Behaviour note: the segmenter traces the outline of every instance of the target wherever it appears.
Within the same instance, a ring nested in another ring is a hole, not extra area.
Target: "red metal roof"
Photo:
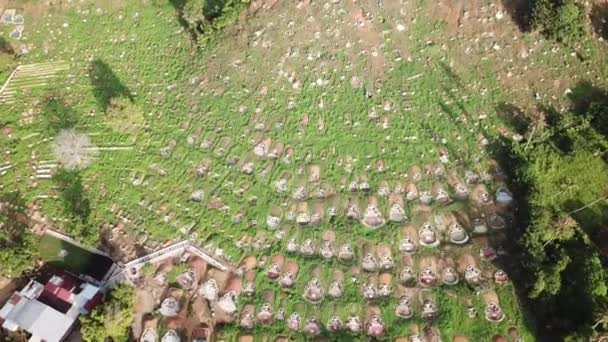
[[[97,292],[95,295],[95,296],[85,303],[84,308],[89,312],[91,312],[95,307],[101,303],[103,299],[103,295],[101,292]]]
[[[21,300],[21,295],[20,297],[19,293],[16,292],[10,297],[9,302],[10,304],[15,305]]]

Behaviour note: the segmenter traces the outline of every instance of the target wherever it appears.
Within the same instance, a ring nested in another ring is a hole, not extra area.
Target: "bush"
[[[532,15],[532,28],[539,30],[548,38],[559,42],[569,46],[573,46],[585,36],[586,19],[584,9],[576,0],[535,0]]]
[[[116,342],[128,340],[128,329],[133,319],[134,290],[127,285],[120,285],[115,288],[112,291],[105,299],[103,304],[96,308],[89,315],[81,317],[81,331],[84,341],[91,342],[105,341],[107,337]]]

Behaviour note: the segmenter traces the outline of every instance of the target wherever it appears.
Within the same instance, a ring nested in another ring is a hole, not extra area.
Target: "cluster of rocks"
[[[17,14],[17,9],[5,9],[0,18],[0,24],[5,25],[14,25],[13,30],[9,34],[10,37],[14,39],[21,39],[25,26],[24,27],[25,22],[24,18],[22,14]]]

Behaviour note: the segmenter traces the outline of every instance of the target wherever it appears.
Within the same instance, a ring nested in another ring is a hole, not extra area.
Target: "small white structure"
[[[176,316],[179,312],[180,306],[178,300],[173,297],[166,297],[161,304],[160,312],[163,316],[170,317]]]
[[[176,332],[175,330],[168,330],[163,337],[162,336],[161,342],[180,342],[181,340],[179,336]]]

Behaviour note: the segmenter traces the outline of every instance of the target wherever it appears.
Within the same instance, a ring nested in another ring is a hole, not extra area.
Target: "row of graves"
[[[225,315],[230,315],[237,311],[237,295],[242,287],[241,277],[234,269],[222,270],[214,267],[196,255],[192,254],[186,250],[182,254],[170,259],[145,266],[141,269],[129,274],[129,278],[134,284],[136,288],[135,316],[132,331],[136,338],[143,342],[151,342],[208,341],[216,335],[215,327],[229,320]]]
[[[424,167],[411,167],[407,181],[398,183],[381,181],[373,185],[363,176],[333,185],[322,183],[320,167],[311,164],[295,179],[281,175],[274,183],[274,189],[283,202],[269,208],[265,224],[249,224],[250,230],[237,243],[251,253],[239,262],[241,285],[222,292],[214,281],[205,282],[201,294],[210,304],[211,311],[226,324],[236,325],[242,330],[243,340],[263,333],[291,337],[301,335],[310,337],[327,336],[343,337],[366,336],[380,339],[406,335],[410,341],[437,341],[442,335],[434,323],[443,314],[437,292],[458,289],[466,294],[465,304],[460,307],[471,320],[477,320],[481,324],[499,324],[507,319],[498,294],[497,288],[507,286],[509,276],[492,262],[507,254],[500,244],[511,221],[513,197],[504,184],[505,175],[495,163],[485,172],[447,170],[443,163]],[[412,324],[406,333],[403,329],[408,323]]]

